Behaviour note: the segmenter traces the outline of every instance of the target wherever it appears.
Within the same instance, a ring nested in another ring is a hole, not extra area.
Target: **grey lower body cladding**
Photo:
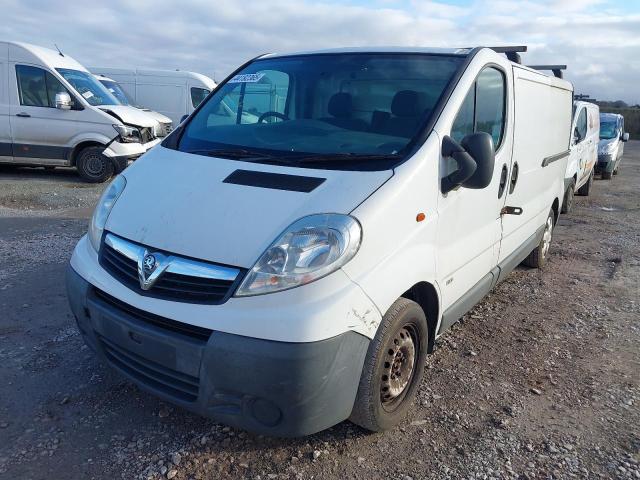
[[[351,331],[326,340],[308,343],[287,343],[252,338],[214,331],[207,335],[206,331],[158,317],[153,318],[99,292],[69,267],[67,273],[67,288],[70,305],[84,339],[99,357],[142,388],[174,404],[229,425],[259,433],[276,436],[298,436],[311,434],[334,425],[348,418],[351,413],[370,339]]]

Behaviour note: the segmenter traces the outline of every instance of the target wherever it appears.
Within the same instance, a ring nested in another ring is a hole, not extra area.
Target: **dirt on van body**
[[[86,229],[87,217],[103,186],[86,187],[68,171],[0,170],[0,478],[21,479],[93,478],[257,479],[434,478],[640,478],[640,142],[629,142],[619,175],[611,181],[596,181],[590,197],[577,197],[574,213],[562,217],[555,233],[551,259],[543,271],[518,269],[488,297],[438,341],[411,414],[398,429],[373,435],[348,422],[301,440],[268,438],[229,428],[167,404],[133,386],[98,361],[83,344],[66,303],[63,274],[73,246]]]

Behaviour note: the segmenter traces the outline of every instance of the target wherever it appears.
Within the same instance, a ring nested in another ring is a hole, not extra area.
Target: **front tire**
[[[87,147],[80,151],[76,160],[76,167],[80,176],[86,181],[90,183],[101,183],[106,181],[114,175],[114,167],[113,162],[102,153],[105,147]]]
[[[583,186],[578,189],[578,195],[583,196],[588,196],[592,187],[594,179],[594,171],[592,170],[590,174],[590,176],[588,180]]]
[[[555,217],[553,210],[551,210],[546,220],[542,237],[538,245],[522,263],[527,266],[533,268],[543,268],[547,261],[551,244]]]
[[[350,420],[364,428],[376,432],[390,429],[402,421],[413,402],[414,397],[423,375],[428,343],[428,324],[423,310],[416,302],[403,298],[398,298],[383,317],[379,330],[369,346],[362,373],[357,394]]]
[[[603,171],[602,174],[602,179],[605,180],[610,180],[612,177],[612,173],[610,172]]]
[[[566,191],[564,197],[562,209],[561,208],[561,213],[566,214],[570,213],[572,209],[574,200],[574,193],[575,183],[576,182],[572,181]]]

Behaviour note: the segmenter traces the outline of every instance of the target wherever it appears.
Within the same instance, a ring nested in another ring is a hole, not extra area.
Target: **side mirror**
[[[621,138],[622,142],[628,142],[629,138],[630,138],[630,134],[627,132],[626,132],[622,134]]]
[[[462,185],[466,188],[477,189],[483,189],[490,185],[493,176],[495,161],[495,152],[492,135],[484,132],[480,132],[468,135],[462,139],[461,145],[476,162],[477,168],[471,177],[464,181]]]
[[[180,124],[184,122],[189,116],[190,115],[186,114],[184,115],[180,118],[180,122],[179,122]]]
[[[462,185],[466,181],[472,177],[477,168],[476,162],[468,152],[459,144],[449,136],[444,136],[442,142],[441,154],[445,157],[450,157],[454,159],[458,167],[456,171],[441,179],[441,190],[443,194],[447,193]]]
[[[66,110],[70,110],[72,107],[72,103],[70,95],[66,92],[60,92],[55,95],[55,105],[57,109]]]

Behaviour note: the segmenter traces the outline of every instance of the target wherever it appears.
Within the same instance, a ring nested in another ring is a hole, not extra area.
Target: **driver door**
[[[10,121],[12,136],[14,158],[16,162],[41,164],[64,165],[68,163],[68,155],[70,151],[70,141],[78,133],[78,110],[63,110],[55,108],[55,94],[62,92],[68,92],[74,103],[74,96],[51,72],[39,67],[20,64],[13,64],[15,84],[11,91]]]
[[[495,150],[495,165],[491,183],[483,189],[471,189],[462,187],[440,196],[438,206],[437,279],[441,289],[443,314],[441,331],[456,321],[474,304],[490,291],[495,281],[493,270],[497,263],[501,237],[501,224],[500,211],[504,201],[507,174],[511,164],[512,142],[512,126],[508,119],[512,117],[512,96],[508,94],[511,83],[509,79],[510,71],[488,65],[478,75],[460,108],[451,128],[450,136],[459,143],[466,135],[477,132],[486,132],[492,136]],[[441,162],[441,179],[456,170],[457,166],[451,158],[443,158]]]

